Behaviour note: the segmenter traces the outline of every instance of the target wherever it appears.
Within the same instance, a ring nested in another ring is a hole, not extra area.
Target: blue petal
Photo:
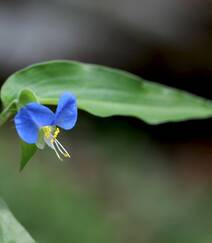
[[[37,103],[30,103],[25,106],[19,110],[15,117],[15,124],[17,132],[21,139],[28,143],[32,144],[36,142],[38,138],[39,130],[42,126],[52,125],[54,118],[54,113],[48,108],[44,106]]]
[[[58,104],[55,116],[55,122],[54,120],[55,125],[56,125],[66,130],[72,129],[74,126],[77,120],[77,108],[76,97],[70,93],[66,92],[61,96],[59,101]]]

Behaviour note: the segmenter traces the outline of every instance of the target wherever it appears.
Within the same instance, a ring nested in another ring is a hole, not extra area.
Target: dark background
[[[116,242],[162,243],[167,242],[194,243],[211,242],[212,180],[212,140],[211,119],[200,121],[190,121],[151,126],[133,118],[116,117],[103,119],[94,117],[84,112],[80,112],[77,126],[72,132],[63,135],[65,145],[71,142],[72,160],[61,164],[50,150],[40,151],[23,172],[18,174],[18,139],[12,121],[1,129],[0,144],[1,159],[0,180],[0,192],[16,216],[38,242],[68,242]],[[0,1],[0,77],[2,83],[13,72],[30,64],[37,62],[55,59],[68,59],[105,65],[126,70],[139,75],[146,79],[182,89],[207,98],[212,99],[211,87],[212,73],[212,1],[208,0],[76,0],[40,0],[16,1]]]

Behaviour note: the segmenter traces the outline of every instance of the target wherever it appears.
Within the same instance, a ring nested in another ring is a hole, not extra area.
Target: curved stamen
[[[60,142],[56,139],[55,138],[55,143],[58,149],[64,156],[65,157],[69,157],[70,159],[70,155]]]
[[[64,157],[66,157],[70,158],[70,155],[60,142],[57,139],[59,132],[60,134],[60,129],[57,127],[45,126],[44,128],[43,126],[44,135],[45,139],[44,139],[47,144],[48,145],[54,150],[57,156],[61,161],[63,159],[60,156],[61,153]]]
[[[53,143],[52,142],[52,147],[56,154],[59,159],[59,160],[63,161],[63,160],[59,155],[59,154],[56,149]]]

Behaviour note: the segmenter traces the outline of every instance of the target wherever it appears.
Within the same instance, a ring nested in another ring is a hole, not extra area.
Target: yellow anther
[[[51,127],[47,126],[43,127],[44,134],[46,138],[49,138],[51,134]]]
[[[57,127],[54,133],[53,138],[54,136],[55,140],[60,132],[60,129],[58,128]]]
[[[66,157],[70,158],[70,155],[68,153],[64,153],[64,157],[65,157],[68,158]]]

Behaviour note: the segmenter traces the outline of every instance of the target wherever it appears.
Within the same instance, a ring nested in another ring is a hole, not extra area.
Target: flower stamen
[[[63,159],[61,158],[54,145],[54,143],[52,143],[52,147],[56,154],[59,159],[59,160],[63,161]]]
[[[43,127],[43,130],[46,143],[54,150],[57,156],[61,161],[62,159],[59,154],[59,153],[63,155],[64,157],[69,158],[70,158],[70,155],[60,142],[57,139],[58,136],[60,132],[60,130],[57,126],[56,128],[48,126],[44,126],[46,127]]]
[[[61,155],[62,153],[64,157],[69,157],[70,159],[70,155],[67,151],[57,139],[55,139],[55,143],[58,149],[61,153]]]
[[[52,130],[50,126],[44,126],[43,128],[44,136],[48,139],[50,137],[51,133]]]

